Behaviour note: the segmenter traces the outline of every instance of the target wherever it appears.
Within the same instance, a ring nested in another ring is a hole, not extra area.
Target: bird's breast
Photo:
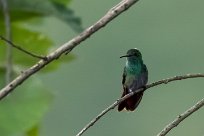
[[[138,78],[134,75],[130,75],[132,74],[126,76],[125,86],[127,86],[128,88],[132,88],[131,87],[137,79]]]

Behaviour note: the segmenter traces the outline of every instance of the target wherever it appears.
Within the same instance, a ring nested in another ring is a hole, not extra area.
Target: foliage
[[[47,110],[50,103],[52,99],[52,94],[47,90],[45,88],[38,77],[33,77],[33,78],[27,81],[26,83],[19,87],[11,94],[5,99],[1,101],[0,106],[0,122],[1,120],[0,128],[0,132],[2,136],[8,136],[13,134],[22,132],[26,131],[30,129],[34,126],[40,121]],[[5,70],[1,70],[0,74],[1,80],[2,82],[4,75],[3,77]],[[3,86],[3,84],[1,81],[0,85]]]
[[[73,11],[70,9],[66,7],[66,3],[67,3],[71,0],[59,0],[61,1],[55,0],[31,0],[8,0],[9,10],[10,10],[11,18],[12,22],[21,21],[25,21],[26,19],[30,19],[30,18],[47,16],[51,15],[56,17],[60,19],[68,24],[77,32],[82,31],[81,22],[80,18],[75,16]],[[3,18],[3,14],[0,15],[0,20],[2,21],[4,17]]]
[[[46,55],[53,46],[53,42],[43,33],[27,29],[23,25],[24,22],[32,18],[38,18],[39,22],[43,17],[50,16],[54,16],[68,24],[72,28],[77,32],[82,30],[80,18],[75,16],[73,11],[65,6],[69,4],[70,0],[29,0],[8,0],[9,10],[11,18],[11,23],[13,42],[17,45],[33,53],[40,55]],[[52,95],[49,90],[46,89],[37,75],[30,79],[24,84],[19,87],[11,94],[6,98],[0,102],[0,135],[7,136],[18,134],[25,134],[29,136],[38,136],[38,125],[43,116],[46,112],[49,106],[52,99]],[[23,70],[38,61],[38,60],[27,55],[18,50],[13,49],[13,72],[15,76]],[[0,41],[0,85],[2,88],[5,84],[4,79],[6,57],[5,50],[7,45],[2,41]],[[65,59],[61,59],[52,64],[40,73],[51,71],[54,70],[63,62],[68,62],[74,59],[74,55],[70,55],[63,58]],[[4,17],[3,12],[0,12],[0,34],[5,36],[4,25]]]

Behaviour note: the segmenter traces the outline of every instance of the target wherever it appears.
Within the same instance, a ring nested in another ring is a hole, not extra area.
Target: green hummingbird
[[[146,66],[143,62],[142,58],[142,54],[140,52],[137,48],[132,49],[128,50],[126,55],[119,57],[121,58],[125,57],[127,58],[125,68],[124,66],[123,79],[122,77],[123,92],[122,97],[129,93],[133,91],[133,92],[139,89],[140,88],[145,87],[146,83],[147,85],[148,77],[148,71]],[[134,111],[139,104],[141,100],[143,95],[143,91],[142,91],[135,94],[126,100],[122,102],[118,105],[118,111],[122,111],[124,108],[128,111]]]

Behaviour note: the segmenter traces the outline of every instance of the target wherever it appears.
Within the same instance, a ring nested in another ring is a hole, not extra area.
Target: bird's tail
[[[122,111],[124,108],[128,111],[134,111],[139,104],[141,100],[143,95],[143,91],[142,91],[140,92],[139,92],[135,94],[126,100],[122,102],[118,105],[118,111]],[[122,95],[122,97],[126,95],[128,91],[124,91]]]

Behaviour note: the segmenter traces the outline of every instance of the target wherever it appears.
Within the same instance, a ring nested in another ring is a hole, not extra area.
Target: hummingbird
[[[121,58],[126,57],[126,63],[124,69],[123,75],[122,76],[122,80],[123,90],[122,97],[131,92],[137,91],[137,90],[141,88],[145,88],[146,83],[147,85],[148,77],[148,71],[146,65],[143,63],[142,56],[141,52],[136,48],[128,50],[126,55],[119,57]],[[123,111],[121,110],[125,109],[128,111],[134,111],[139,104],[142,98],[144,90],[140,92],[136,93],[132,96],[119,104],[118,107],[118,111]]]

